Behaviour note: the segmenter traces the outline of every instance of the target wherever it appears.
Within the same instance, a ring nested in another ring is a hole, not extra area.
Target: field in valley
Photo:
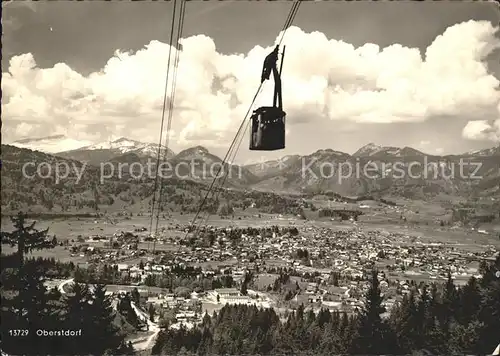
[[[341,221],[333,221],[327,218],[312,220],[302,220],[296,217],[266,214],[254,214],[247,211],[235,214],[235,218],[222,218],[218,216],[210,216],[207,223],[212,226],[255,227],[262,227],[275,225],[282,226],[296,226],[303,229],[306,236],[313,233],[318,228],[351,229],[373,230],[406,234],[413,236],[418,236],[418,240],[424,243],[429,242],[442,243],[455,246],[472,251],[483,249],[485,245],[492,245],[500,249],[500,226],[492,225],[488,227],[489,233],[484,235],[468,228],[459,228],[441,227],[436,221],[436,216],[444,216],[447,210],[437,205],[414,202],[403,207],[391,208],[372,202],[361,202],[356,205],[363,206],[364,215],[360,216],[359,222]],[[88,241],[90,236],[99,235],[108,237],[120,232],[132,231],[146,227],[147,231],[138,234],[146,236],[150,227],[150,216],[134,216],[130,217],[116,216],[92,218],[73,217],[69,216],[64,218],[46,219],[42,217],[38,218],[36,227],[40,229],[49,228],[49,234],[56,236],[59,241],[68,240],[76,241],[80,235],[89,245],[97,247],[104,247],[104,241]],[[184,233],[174,228],[178,226],[184,226],[192,221],[194,214],[186,214],[172,213],[170,217],[160,220],[159,229],[166,228],[163,234],[181,237]],[[60,246],[54,249],[33,252],[33,256],[53,257],[65,261],[71,260],[76,263],[84,263],[86,259],[77,255],[71,257],[69,251]],[[156,244],[156,250],[177,250],[178,246],[170,244]],[[2,231],[8,231],[12,229],[12,225],[8,217],[2,217]],[[148,249],[152,245],[146,242],[139,245],[140,249]],[[3,246],[4,253],[8,253],[13,250],[7,246]],[[407,218],[406,222],[401,220],[399,216],[403,213]],[[203,219],[206,215],[200,215]],[[354,208],[354,205],[347,208]]]

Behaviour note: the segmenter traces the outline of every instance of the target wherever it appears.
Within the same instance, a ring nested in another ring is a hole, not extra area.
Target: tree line
[[[193,329],[165,330],[160,333],[152,354],[202,355],[207,354],[283,354],[297,353],[314,355],[351,354],[404,354],[423,352],[434,354],[490,354],[499,342],[500,318],[500,280],[495,274],[500,268],[500,257],[493,263],[481,265],[482,279],[471,278],[464,287],[456,288],[450,274],[444,287],[433,284],[416,287],[407,294],[399,304],[388,312],[384,306],[377,271],[372,272],[370,286],[364,297],[364,307],[357,312],[350,314],[322,309],[316,315],[312,310],[306,311],[302,305],[283,322],[273,309],[259,309],[255,306],[227,305],[212,316],[206,314],[201,325]]]
[[[399,304],[389,311],[385,309],[377,271],[372,271],[369,288],[364,297],[364,305],[361,310],[350,314],[322,309],[317,315],[301,306],[283,319],[272,309],[259,309],[253,306],[226,306],[212,316],[206,315],[199,326],[192,329],[164,330],[159,334],[153,350],[153,354],[277,354],[290,353],[313,354],[405,354],[424,351],[434,354],[486,354],[491,352],[499,342],[500,318],[500,256],[493,262],[483,262],[480,267],[481,279],[471,278],[465,286],[456,288],[449,273],[446,284],[415,285]],[[132,346],[126,342],[122,319],[128,320],[127,324],[139,324],[131,313],[130,303],[122,300],[118,306],[119,313],[114,312],[113,303],[102,284],[90,287],[84,283],[76,283],[72,291],[62,296],[57,289],[48,290],[44,285],[45,273],[48,268],[42,260],[24,258],[30,251],[55,247],[46,231],[34,229],[34,223],[27,224],[25,215],[20,214],[12,218],[14,232],[1,232],[2,242],[17,246],[17,252],[10,256],[2,256],[1,288],[2,350],[12,354],[34,355],[47,354],[133,354]],[[72,336],[38,336],[37,330],[68,330],[82,333]],[[285,284],[288,279],[284,274],[278,284]],[[242,286],[242,293],[250,281],[250,276]],[[132,300],[138,299],[137,295],[131,295]]]
[[[13,232],[1,232],[1,242],[17,246],[17,252],[10,256],[2,255],[1,288],[2,351],[15,355],[69,354],[78,355],[133,354],[133,347],[125,341],[126,334],[121,331],[116,322],[119,317],[113,310],[111,298],[107,295],[104,286],[99,284],[90,288],[84,284],[76,283],[73,290],[64,296],[55,288],[48,290],[44,284],[47,269],[58,265],[39,259],[25,259],[25,255],[33,250],[51,248],[55,246],[47,235],[48,230],[40,231],[34,228],[35,223],[27,224],[25,215],[20,213],[11,219],[15,228]]]

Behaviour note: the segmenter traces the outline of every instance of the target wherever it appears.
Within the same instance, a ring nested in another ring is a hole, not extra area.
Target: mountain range
[[[55,155],[60,157],[73,159],[98,165],[102,162],[114,159],[122,155],[133,154],[143,158],[157,158],[159,145],[154,143],[147,143],[123,137],[113,140],[94,144],[69,138],[63,135],[55,135],[41,138],[30,138],[14,141],[9,145]],[[359,149],[352,155],[330,149],[322,149],[312,154],[334,153],[341,157],[369,157],[373,158],[396,157],[440,157],[435,155],[430,155],[410,147],[402,147],[383,146],[373,143],[369,143]],[[460,154],[441,156],[444,157],[481,157],[496,156],[500,154],[500,145],[485,149],[471,151]],[[205,147],[197,146],[180,152],[179,157],[188,160],[206,155],[210,156],[211,160],[220,161],[219,157],[212,155]],[[270,168],[279,162],[292,161],[306,156],[290,155],[274,161],[268,161],[266,166]],[[166,158],[172,158],[177,156],[172,150],[168,149]],[[250,164],[249,167],[255,167],[259,164]],[[164,157],[165,151],[162,151],[162,157]],[[61,150],[62,146],[68,149]]]
[[[362,147],[352,155],[330,149],[322,149],[307,155],[291,155],[261,163],[242,166],[225,166],[231,172],[225,180],[225,186],[244,191],[252,190],[277,193],[312,194],[329,191],[345,196],[376,195],[381,196],[400,196],[408,198],[429,199],[441,195],[468,197],[477,196],[500,197],[500,146],[456,155],[441,156],[429,155],[410,147],[386,147],[371,143]],[[37,143],[50,141],[41,139],[16,142],[11,145],[2,145],[2,205],[18,196],[24,189],[19,184],[21,165],[26,159],[55,161],[64,160],[86,164],[97,169],[102,162],[109,162],[116,167],[125,163],[122,174],[114,184],[128,184],[131,191],[137,190],[138,180],[133,178],[130,163],[156,160],[158,145],[121,138],[110,142],[91,145],[52,154],[33,151],[26,147],[36,148]],[[197,146],[182,151],[176,154],[170,150],[166,152],[170,165],[181,168],[174,175],[201,183],[211,183],[223,161],[203,147]],[[17,188],[10,190],[9,197],[3,193],[3,187],[13,184]],[[207,167],[219,167],[210,172],[205,172],[202,163]],[[141,187],[140,199],[147,195]],[[88,199],[92,199],[92,194],[88,192]],[[142,179],[143,184],[148,179]]]

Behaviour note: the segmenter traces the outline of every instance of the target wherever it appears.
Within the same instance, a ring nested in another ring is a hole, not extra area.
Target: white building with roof
[[[227,304],[232,305],[238,304],[249,305],[256,305],[259,307],[268,308],[270,307],[270,303],[267,299],[253,291],[248,290],[248,295],[242,295],[238,289],[234,288],[224,288],[220,289],[216,289],[212,291],[208,292],[208,298],[213,302],[218,302],[223,305]],[[260,296],[260,298],[257,297]]]

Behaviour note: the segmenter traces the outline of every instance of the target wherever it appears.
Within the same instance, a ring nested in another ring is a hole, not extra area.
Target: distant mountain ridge
[[[426,154],[410,147],[383,146],[370,143],[361,148],[352,155],[331,149],[321,149],[307,155],[288,155],[280,159],[240,166],[232,165],[230,169],[231,173],[225,181],[227,186],[237,188],[247,188],[278,192],[300,193],[330,190],[342,195],[356,195],[373,193],[403,195],[408,197],[438,194],[442,193],[462,195],[475,193],[496,194],[500,191],[500,146],[454,155],[439,156]],[[79,149],[56,153],[61,157],[98,166],[103,162],[118,164],[138,162],[142,163],[151,158],[156,159],[158,145],[121,138],[110,142],[91,145]],[[176,173],[182,177],[206,183],[212,181],[221,165],[222,159],[211,153],[205,147],[195,146],[175,154],[169,150],[167,155],[169,162],[179,168]],[[472,173],[481,175],[482,179],[473,180],[457,176],[456,167],[462,160],[481,164],[479,170],[475,171],[471,164],[464,173],[470,177]],[[377,171],[374,177],[349,173],[349,167],[362,167],[368,164],[374,165]],[[412,171],[417,177],[407,174],[401,177],[395,174],[398,170]],[[419,163],[420,167],[411,167],[415,163]]]
[[[110,141],[102,142],[94,144],[85,144],[87,141],[79,141],[70,139],[63,135],[54,135],[52,136],[37,138],[28,138],[15,141],[11,145],[18,147],[39,151],[73,159],[89,161],[93,150],[96,156],[109,156],[113,158],[120,155],[128,153],[134,153],[141,157],[156,157],[158,152],[159,145],[155,143],[147,143],[123,137]],[[353,155],[331,149],[321,149],[308,155],[288,155],[276,160],[270,160],[265,162],[269,168],[276,164],[278,161],[295,160],[301,157],[308,157],[312,155],[330,154],[336,152],[339,156],[362,157],[420,157],[425,156],[440,157],[436,155],[428,154],[408,146],[402,147],[388,146],[378,145],[372,142],[358,149]],[[203,156],[212,160],[219,161],[220,159],[209,152],[209,150],[201,146],[195,146],[184,150],[176,154],[170,148],[166,157],[171,158],[175,156],[180,156],[177,158],[188,159],[189,154],[196,158]],[[51,141],[55,142],[59,140],[77,142],[74,144],[82,146],[74,149],[52,151],[44,149],[46,147],[36,147],[38,143]],[[500,145],[489,148],[444,156],[442,157],[451,156],[491,156],[500,155]],[[249,164],[248,167],[253,166],[262,165],[262,163]],[[95,159],[90,159],[90,161],[95,161]]]
[[[422,156],[426,154],[410,147],[404,147],[402,148],[390,146],[383,146],[377,145],[373,143],[369,143],[361,148],[353,154],[353,157],[368,157],[386,155],[395,157],[418,156]]]
[[[304,193],[309,192],[334,191],[339,194],[357,196],[365,194],[395,195],[410,198],[416,197],[420,198],[433,196],[441,194],[462,195],[480,194],[485,195],[500,195],[500,146],[453,156],[444,156],[428,155],[410,147],[387,147],[369,144],[360,149],[353,155],[328,149],[319,150],[309,155],[291,157],[245,166],[260,179],[253,187],[260,190]],[[363,168],[371,165],[376,170],[369,175],[365,173]]]
[[[281,194],[320,194],[327,191],[350,197],[369,195],[376,197],[400,196],[409,199],[432,199],[441,194],[452,196],[469,197],[485,196],[500,201],[500,147],[454,156],[420,156],[411,150],[383,149],[370,145],[369,149],[358,152],[358,157],[330,149],[322,149],[306,156],[296,155],[286,156],[280,160],[271,160],[264,163],[230,167],[231,174],[226,178],[224,187],[235,189],[241,192],[257,191]],[[130,140],[122,140],[126,145],[117,147],[77,150],[53,155],[2,144],[2,204],[16,209],[16,202],[21,201],[28,206],[48,204],[54,193],[65,204],[92,207],[95,193],[100,195],[99,201],[111,203],[119,198],[122,205],[132,201],[145,207],[150,196],[152,177],[138,179],[131,174],[132,170],[122,169],[124,174],[107,179],[105,185],[99,183],[99,161],[95,153],[107,155],[113,165],[125,164],[144,163],[147,158],[136,153],[140,148],[129,144]],[[196,146],[173,155],[169,162],[179,168],[169,179],[177,186],[181,186],[191,191],[185,201],[196,201],[201,195],[202,187],[212,182],[223,160],[201,146]],[[25,162],[49,162],[52,167],[63,160],[76,167],[82,167],[82,161],[75,158],[75,151],[82,155],[89,154],[98,164],[85,167],[83,181],[78,185],[74,183],[79,178],[75,174],[59,183],[52,178],[33,180],[23,176],[21,168]],[[425,164],[431,163],[427,177],[423,172],[423,166],[415,168],[412,173],[421,175],[416,177],[406,175],[398,176],[393,174],[399,163],[405,169],[414,162]],[[351,174],[345,165],[353,167],[358,163],[362,165],[368,163],[375,164],[376,172],[370,176]],[[474,163],[470,168],[465,167],[465,174],[473,173],[483,178],[469,179],[457,175],[453,168],[461,161]],[[179,195],[169,193],[169,199],[181,199]],[[189,181],[199,185],[187,185]],[[207,167],[216,168],[207,172]]]
[[[110,174],[103,179],[102,170],[98,167],[61,157],[10,145],[1,145],[2,163],[1,188],[1,198],[2,214],[14,214],[21,210],[34,214],[44,214],[48,212],[57,216],[76,213],[86,215],[98,212],[134,213],[149,214],[155,184],[155,177],[145,176],[137,178],[132,175],[133,167],[122,169],[123,174]],[[277,212],[297,214],[299,205],[295,202],[287,203],[286,197],[246,189],[253,183],[245,179],[246,175],[253,177],[248,173],[244,173],[241,178],[237,176],[228,178],[225,185],[216,185],[217,196],[210,196],[205,200],[205,192],[212,180],[194,175],[166,177],[162,180],[162,192],[164,197],[161,206],[165,215],[170,211],[179,211],[185,213],[193,213],[199,210],[200,202],[205,201],[204,210],[215,214],[219,205],[230,200],[236,205],[242,203],[244,199],[257,200],[262,208],[276,211],[276,202],[280,202]],[[133,153],[126,153],[110,163],[137,163],[138,156]],[[55,175],[56,170],[65,164],[69,171],[58,171],[64,175]],[[37,166],[44,162],[44,168],[38,175]]]
[[[122,137],[115,140],[107,142],[104,142],[80,148],[83,150],[114,150],[118,151],[123,154],[131,152],[151,156],[156,156],[158,151],[159,145],[157,144],[140,142],[140,141],[130,139]],[[171,149],[169,153],[173,153]]]
[[[473,156],[500,156],[500,144],[497,146],[480,150],[476,150],[467,152],[468,155]]]
[[[73,150],[66,151],[55,153],[61,157],[73,159],[84,162],[87,162],[94,165],[98,165],[104,162],[120,160],[118,157],[122,155],[127,155],[129,158],[132,153],[141,159],[146,158],[156,159],[158,154],[159,146],[158,144],[146,143],[122,137],[115,140],[86,146]],[[162,148],[160,153],[161,157],[171,158],[176,155],[172,150],[168,149]]]

